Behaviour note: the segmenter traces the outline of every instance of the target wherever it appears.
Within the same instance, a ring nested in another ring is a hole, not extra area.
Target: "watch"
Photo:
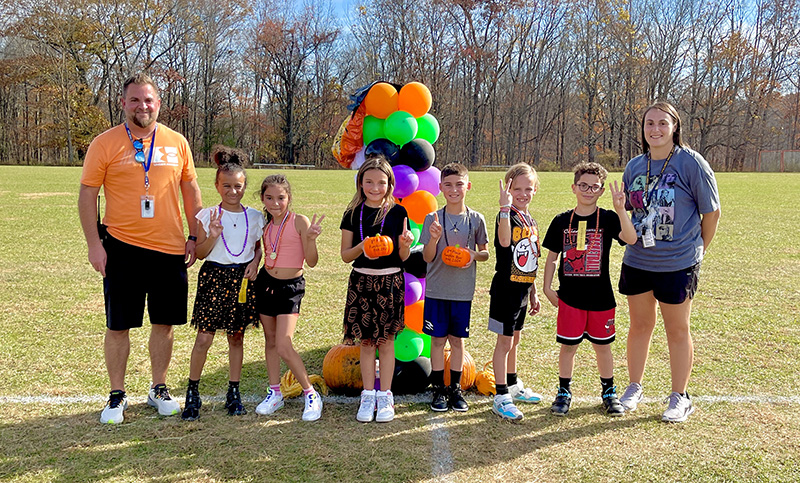
[[[192,241],[197,242],[197,237],[193,235],[189,235],[187,238],[188,241]]]

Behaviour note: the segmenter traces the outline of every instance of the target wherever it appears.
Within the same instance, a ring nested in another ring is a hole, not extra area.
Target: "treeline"
[[[334,166],[329,147],[345,115],[349,94],[377,79],[403,84],[416,79],[429,87],[435,100],[432,112],[443,127],[436,148],[438,164],[456,160],[472,166],[509,164],[527,160],[542,169],[562,169],[587,158],[617,168],[639,152],[639,120],[642,108],[658,98],[675,103],[682,113],[687,141],[719,170],[752,170],[761,149],[800,149],[800,0],[665,0],[659,3],[646,0],[363,0],[342,16],[329,2],[251,0],[0,0],[0,163],[79,165],[91,138],[123,119],[118,100],[122,81],[134,71],[148,70],[160,84],[163,101],[160,120],[184,134],[192,145],[198,165],[206,164],[211,146],[219,142],[246,150],[255,162]]]

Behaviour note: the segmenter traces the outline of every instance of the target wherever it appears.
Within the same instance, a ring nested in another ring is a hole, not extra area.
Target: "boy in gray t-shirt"
[[[423,258],[428,264],[424,310],[423,332],[431,336],[431,380],[433,387],[432,411],[446,411],[451,408],[456,411],[465,411],[469,408],[461,393],[460,383],[464,359],[464,339],[469,336],[471,304],[476,285],[476,268],[473,261],[488,261],[488,233],[483,215],[467,207],[465,203],[466,192],[471,188],[467,168],[459,163],[450,163],[441,170],[440,187],[446,201],[445,207],[426,216],[419,240],[424,245]],[[444,373],[444,348],[448,341],[450,345],[450,384],[445,388]]]

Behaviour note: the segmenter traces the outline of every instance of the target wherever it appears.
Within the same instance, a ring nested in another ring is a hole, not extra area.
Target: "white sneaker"
[[[502,395],[496,395],[493,400],[492,411],[502,418],[514,421],[518,421],[523,419],[523,415],[515,405],[510,394],[504,394]]]
[[[530,388],[526,388],[521,380],[518,378],[516,384],[508,386],[509,393],[515,401],[537,404],[541,402],[542,398],[540,394],[533,392]]]
[[[315,421],[320,419],[323,405],[322,398],[316,390],[314,390],[305,397],[305,406],[302,418],[303,421]]]
[[[124,391],[116,390],[111,392],[107,404],[100,414],[100,422],[103,424],[118,424],[123,422],[124,418],[123,412],[127,408],[128,404],[127,397]]]
[[[170,396],[169,391],[165,384],[157,384],[156,386],[150,389],[148,397],[148,405],[152,406],[157,408],[160,415],[164,416],[177,415],[180,411],[180,404]]]
[[[664,402],[668,402],[669,404],[667,409],[662,416],[662,421],[667,422],[683,422],[693,413],[694,408],[688,393],[688,391],[685,396],[673,391]]]
[[[370,422],[373,420],[376,407],[376,390],[363,390],[361,394],[361,400],[356,419],[360,422]]]
[[[643,388],[640,383],[632,382],[625,390],[620,400],[620,402],[626,410],[631,412],[636,410],[638,404],[642,402],[643,398]]]
[[[377,413],[375,418],[376,422],[388,422],[393,420],[395,415],[394,402],[392,391],[388,390],[384,392],[382,391],[377,391]]]
[[[269,415],[284,407],[284,399],[282,394],[276,392],[270,388],[266,397],[255,409],[256,413],[260,415]]]

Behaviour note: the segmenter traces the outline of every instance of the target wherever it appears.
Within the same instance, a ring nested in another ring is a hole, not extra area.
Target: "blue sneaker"
[[[510,394],[504,394],[502,395],[496,395],[493,402],[492,411],[503,419],[514,421],[519,421],[523,419],[523,415],[515,405]]]
[[[529,388],[524,387],[523,383],[519,378],[515,385],[508,386],[509,393],[512,397],[514,401],[537,404],[541,402],[542,398],[540,394],[534,392]]]

